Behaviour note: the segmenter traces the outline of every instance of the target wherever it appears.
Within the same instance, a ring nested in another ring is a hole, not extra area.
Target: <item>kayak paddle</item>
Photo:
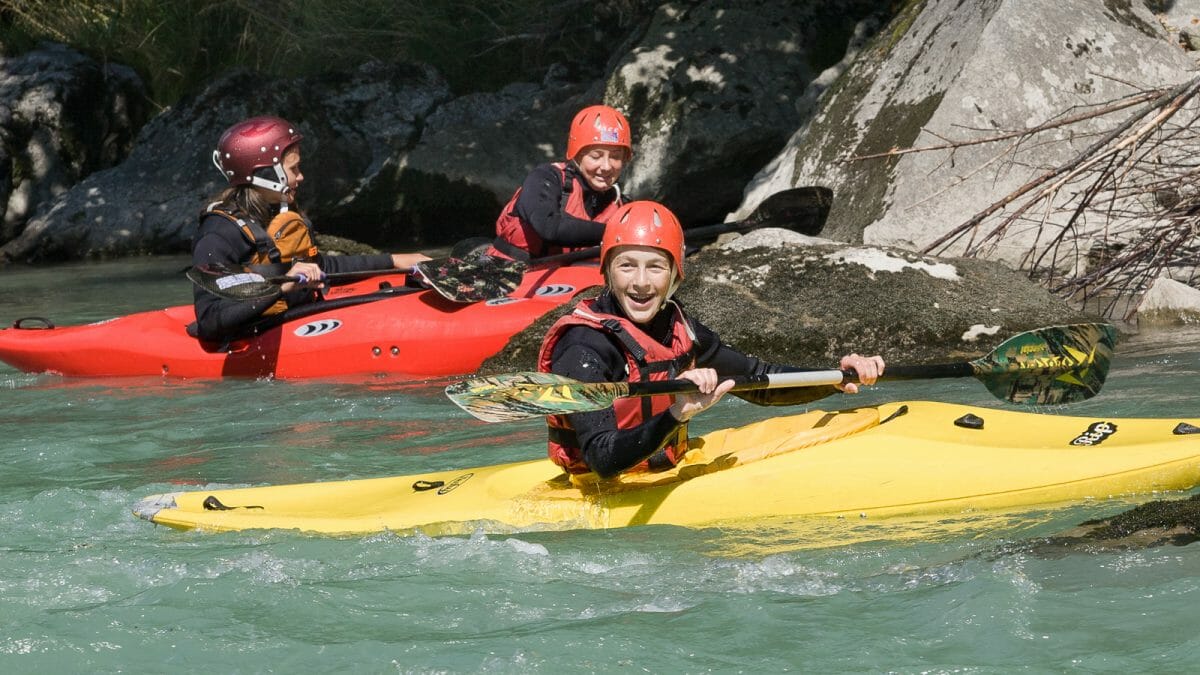
[[[833,193],[831,189],[821,186],[806,186],[788,189],[773,194],[762,202],[743,220],[685,229],[684,234],[687,242],[692,243],[714,239],[724,233],[774,227],[787,229],[810,236],[818,234],[824,226],[832,204]],[[586,249],[537,258],[524,262],[531,267],[549,264],[563,264],[579,260],[599,258],[600,246],[594,246]]]
[[[482,259],[467,262],[454,257],[418,262],[410,273],[445,298],[454,302],[469,303],[503,297],[515,290],[523,278],[523,266],[507,260]],[[305,282],[303,275],[297,276],[287,275],[265,276],[245,267],[232,267],[221,264],[195,266],[187,271],[187,277],[202,288],[223,298],[245,300],[268,298],[276,294],[281,285],[288,282]],[[325,274],[325,279],[360,277],[399,272],[393,269]]]
[[[927,379],[971,376],[981,381],[995,397],[1017,404],[1065,404],[1089,399],[1101,391],[1117,339],[1115,329],[1109,324],[1087,323],[1035,329],[1010,337],[986,355],[972,361],[914,366],[887,366],[882,380]],[[454,403],[473,416],[487,422],[511,421],[540,416],[602,410],[621,397],[687,393],[697,391],[696,385],[688,380],[590,383],[548,373],[526,372],[473,378],[446,386],[446,394]],[[833,369],[764,375],[734,377],[734,391],[773,388],[831,385],[857,380],[857,373]]]
[[[447,300],[460,303],[470,303],[502,298],[516,290],[523,280],[525,267],[515,261],[481,256],[470,261],[454,257],[423,261],[414,266],[412,274]]]
[[[471,303],[504,297],[516,289],[523,279],[523,273],[529,266],[589,259],[599,256],[599,246],[588,249],[534,259],[526,262],[478,256],[471,259],[451,257],[421,262],[414,266],[412,274],[449,301]],[[832,203],[832,190],[819,186],[808,186],[789,189],[773,194],[761,203],[745,220],[689,229],[684,232],[690,241],[710,239],[724,233],[770,227],[780,227],[806,234],[817,234],[823,227]],[[207,291],[224,298],[240,300],[262,299],[275,295],[280,285],[303,279],[289,275],[266,276],[247,268],[233,268],[222,265],[205,265],[191,268],[187,273],[188,278]],[[362,277],[378,274],[395,273],[395,269],[326,274],[327,279]]]

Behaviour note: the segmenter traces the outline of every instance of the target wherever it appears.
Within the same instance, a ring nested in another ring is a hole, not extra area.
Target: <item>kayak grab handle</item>
[[[38,330],[55,329],[54,325],[50,320],[43,317],[25,317],[15,320],[12,326],[13,329]],[[41,325],[25,325],[26,322],[40,322]]]

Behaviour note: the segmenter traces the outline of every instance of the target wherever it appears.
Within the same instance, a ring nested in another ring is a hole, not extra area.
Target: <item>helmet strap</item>
[[[660,310],[666,307],[666,305],[672,302],[673,296],[681,284],[681,279],[674,269],[672,271],[673,279],[664,298],[663,304]]]
[[[213,150],[212,161],[214,165],[218,170],[227,182],[229,178],[220,161],[220,150]]]
[[[285,196],[289,193],[290,189],[287,182],[287,177],[281,165],[277,163],[272,165],[278,181],[272,181],[256,175],[251,176],[250,181],[251,185],[273,191]],[[281,210],[287,212],[287,204],[285,199],[281,203]]]

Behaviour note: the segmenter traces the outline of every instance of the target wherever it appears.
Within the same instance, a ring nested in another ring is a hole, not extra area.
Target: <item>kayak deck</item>
[[[695,440],[683,463],[668,472],[626,474],[607,481],[591,475],[569,478],[546,459],[458,470],[384,478],[234,489],[181,492],[146,497],[133,508],[138,517],[175,528],[208,530],[291,529],[324,534],[352,535],[386,531],[435,535],[668,524],[692,527],[780,516],[867,517],[920,516],[1013,508],[1193,488],[1200,480],[1200,420],[1087,418],[1037,414],[930,402],[909,402],[843,411],[815,411],[713,432]]]

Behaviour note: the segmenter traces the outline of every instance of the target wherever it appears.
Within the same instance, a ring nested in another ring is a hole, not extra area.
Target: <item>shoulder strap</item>
[[[562,183],[560,196],[559,209],[559,213],[565,213],[575,180],[580,174],[577,166],[573,160],[571,160],[560,167],[562,178]]]
[[[249,216],[244,217],[239,211],[228,211],[220,207],[219,201],[208,206],[205,213],[219,215],[233,222],[239,229],[245,238],[254,246],[258,253],[275,263],[280,263],[280,254],[272,239],[262,225]]]
[[[620,341],[623,347],[632,357],[638,365],[640,369],[646,367],[646,354],[645,350],[623,327],[620,322],[615,319],[609,318],[601,320],[601,325]]]

